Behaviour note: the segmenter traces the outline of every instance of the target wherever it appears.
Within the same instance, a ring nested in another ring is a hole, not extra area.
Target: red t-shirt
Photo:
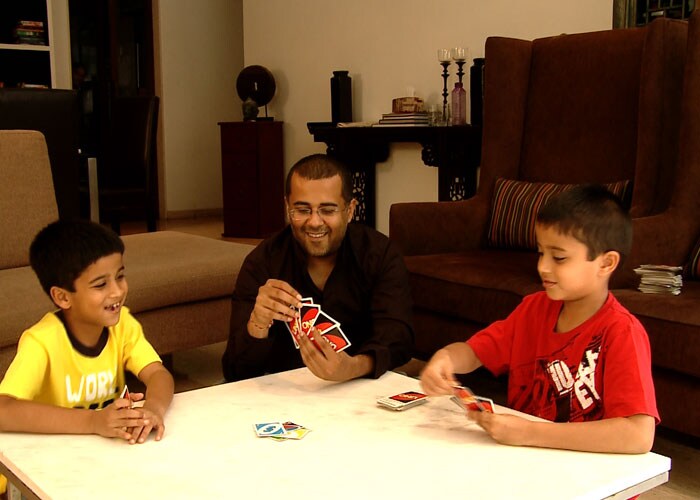
[[[496,375],[508,373],[508,407],[555,422],[578,422],[644,414],[652,416],[659,422],[651,370],[651,357],[648,337],[641,323],[610,294],[601,309],[584,323],[569,332],[559,333],[554,331],[562,304],[549,298],[544,291],[524,297],[522,302],[505,320],[497,321],[467,341],[483,365]]]

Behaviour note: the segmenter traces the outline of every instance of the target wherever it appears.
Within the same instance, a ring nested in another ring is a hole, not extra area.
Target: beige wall
[[[220,209],[222,205],[220,145],[218,122],[241,120],[240,104],[235,89],[236,78],[243,65],[242,0],[155,0],[154,5],[157,54],[158,94],[161,98],[161,146],[159,150],[161,168],[161,211],[170,217],[184,216]]]
[[[405,95],[409,86],[428,103],[441,103],[442,79],[435,53],[439,47],[468,46],[472,57],[482,56],[486,36],[496,35],[526,38],[607,29],[612,26],[612,0],[530,0],[526,1],[496,0],[243,0],[243,22],[245,37],[245,65],[260,64],[272,70],[279,90],[269,106],[270,115],[285,122],[285,160],[287,170],[294,161],[307,154],[325,151],[325,145],[315,143],[305,127],[308,121],[330,121],[330,79],[333,70],[348,69],[353,80],[353,115],[355,120],[376,120],[391,109],[391,98]],[[388,234],[388,213],[391,204],[401,201],[437,200],[437,170],[422,165],[419,145],[398,145],[393,147],[389,160],[377,167],[377,228]],[[456,69],[454,65],[450,67],[452,87]]]

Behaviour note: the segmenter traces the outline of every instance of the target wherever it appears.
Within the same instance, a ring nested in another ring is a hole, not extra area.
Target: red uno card
[[[454,387],[455,402],[459,405],[466,411],[485,411],[493,413],[494,412],[493,405],[493,401],[489,399],[476,396],[469,388],[461,386]]]
[[[303,304],[300,310],[300,332],[303,334],[308,335],[308,334],[313,326],[315,321],[321,310],[320,306],[316,304]]]
[[[328,340],[331,345],[336,352],[340,352],[350,347],[351,343],[346,336],[339,326],[334,326],[327,330],[321,334],[324,338]]]
[[[334,319],[326,313],[320,310],[315,319],[313,326],[315,328],[322,334],[327,331],[334,327],[339,326],[339,322]]]

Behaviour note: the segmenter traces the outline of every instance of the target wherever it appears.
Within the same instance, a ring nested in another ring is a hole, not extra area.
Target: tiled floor
[[[669,482],[643,495],[641,499],[676,499],[680,500],[700,498],[700,440],[691,440],[683,436],[671,435],[660,428],[657,434],[653,451],[672,458],[672,469]],[[220,368],[221,356],[225,347],[225,342],[196,349],[180,352],[173,355],[173,370],[176,381],[176,391],[179,392],[222,383],[223,379]],[[220,218],[211,217],[196,219],[185,219],[162,222],[158,225],[160,230],[173,230],[217,238],[221,238],[223,224]],[[421,369],[422,362],[415,360],[400,370],[415,377]],[[124,224],[122,231],[125,234],[145,231],[142,224]],[[243,239],[235,240],[254,244],[257,240]]]

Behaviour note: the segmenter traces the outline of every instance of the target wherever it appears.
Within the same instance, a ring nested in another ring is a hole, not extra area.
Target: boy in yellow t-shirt
[[[0,431],[50,433],[96,434],[124,439],[132,444],[144,442],[152,430],[156,440],[160,440],[164,432],[164,416],[172,400],[174,384],[171,374],[164,368],[158,355],[144,336],[141,326],[124,305],[128,290],[123,261],[124,244],[116,234],[101,225],[86,221],[56,221],[40,231],[30,246],[30,263],[43,288],[59,309],[45,316],[21,335],[16,355],[0,385]],[[125,369],[133,373],[146,385],[146,394],[130,394],[133,401],[146,400],[141,408],[131,408],[131,402],[119,396],[125,384]]]

